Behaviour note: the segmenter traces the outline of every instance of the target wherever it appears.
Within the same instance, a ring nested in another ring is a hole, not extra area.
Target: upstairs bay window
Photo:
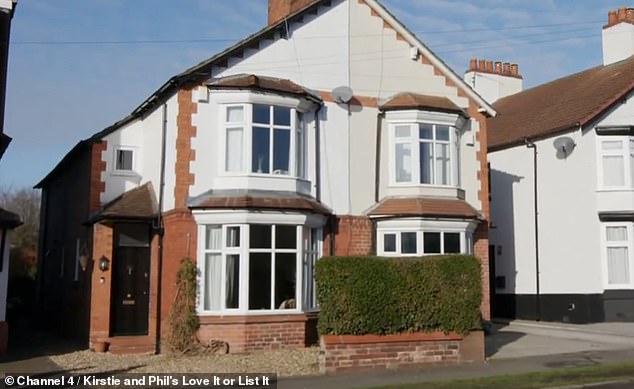
[[[600,171],[599,184],[602,189],[609,189],[634,188],[634,138],[627,136],[601,136],[599,139]]]
[[[458,133],[454,127],[446,125],[426,123],[404,123],[391,125],[392,138],[392,182],[397,185],[412,184],[417,185],[458,186]]]
[[[299,177],[304,177],[305,155],[305,136],[299,113],[293,108],[283,106],[258,104],[225,105],[224,126],[224,171],[228,173],[273,175]]]

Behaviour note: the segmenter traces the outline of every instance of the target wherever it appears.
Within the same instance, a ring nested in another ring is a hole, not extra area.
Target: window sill
[[[456,198],[463,200],[465,199],[465,192],[462,188],[454,186],[421,185],[409,184],[391,184],[387,187],[386,194],[388,196],[432,196]]]
[[[117,170],[115,170],[111,172],[112,177],[113,176],[128,177],[136,178],[140,178],[141,176],[140,174],[135,171]]]

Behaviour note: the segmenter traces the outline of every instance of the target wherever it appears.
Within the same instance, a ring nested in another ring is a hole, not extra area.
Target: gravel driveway
[[[215,354],[190,356],[160,355],[116,355],[108,353],[96,353],[89,350],[85,350],[49,356],[52,361],[70,373],[77,374],[110,372],[114,373],[125,373],[129,372],[140,373],[275,373],[279,376],[294,376],[318,374],[318,346],[304,349],[270,351],[247,354]]]

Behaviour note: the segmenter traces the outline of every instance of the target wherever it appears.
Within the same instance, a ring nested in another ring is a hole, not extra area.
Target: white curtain
[[[623,156],[615,155],[604,155],[603,158],[603,178],[605,186],[624,186],[624,160]]]
[[[226,139],[226,154],[225,159],[226,167],[225,165],[226,171],[233,172],[239,172],[243,170],[242,162],[243,160],[243,128],[239,127],[234,128],[227,128]]]
[[[445,144],[437,143],[436,146],[436,180],[435,184],[440,185],[449,185],[449,171],[450,167],[449,158],[449,145]]]
[[[412,171],[411,156],[411,143],[397,143],[395,146],[395,156],[396,182],[411,182]]]
[[[221,253],[213,253],[211,254],[206,254],[205,271],[205,279],[204,310],[220,310],[221,308],[222,269]]]
[[[608,247],[607,251],[608,257],[608,284],[624,284],[629,283],[629,259],[627,247]]]

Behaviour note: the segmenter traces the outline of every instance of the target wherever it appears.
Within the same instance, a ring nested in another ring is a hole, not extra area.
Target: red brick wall
[[[162,266],[162,275],[161,296],[160,300],[161,306],[161,339],[165,339],[169,324],[167,319],[176,294],[176,274],[180,265],[181,261],[184,257],[189,257],[196,261],[197,241],[197,227],[190,210],[182,209],[169,212],[165,214],[164,219],[163,257]]]
[[[89,270],[92,272],[91,307],[90,324],[90,343],[101,340],[108,340],[110,329],[110,303],[111,281],[111,271],[112,267],[106,271],[99,270],[99,262],[102,255],[112,262],[113,256],[113,231],[112,227],[101,224],[95,224],[93,228],[93,254]]]
[[[197,104],[192,101],[192,87],[184,88],[179,90],[177,99],[178,103],[177,128],[176,151],[174,197],[175,195],[175,209],[186,208],[186,202],[189,195],[189,188],[194,182],[194,176],[190,170],[190,162],[195,161],[195,152],[191,147],[191,139],[196,136],[196,127],[192,123],[192,115],[197,112]]]
[[[302,313],[297,315],[235,316],[211,317],[201,317],[201,324],[198,334],[199,339],[204,345],[211,340],[219,340],[229,343],[229,353],[252,352],[262,350],[306,347],[306,335],[309,319]]]
[[[363,335],[359,336],[349,335],[338,336],[334,335],[327,335],[321,337],[319,364],[321,373],[334,373],[346,371],[353,371],[377,369],[392,369],[406,367],[416,367],[432,364],[444,364],[484,360],[484,340],[482,332],[474,332],[464,338],[455,334],[445,334],[441,332],[435,333],[408,333],[382,336],[376,335]]]
[[[89,212],[92,213],[98,211],[101,206],[100,196],[105,190],[105,183],[102,179],[102,172],[104,172],[106,168],[106,162],[102,160],[102,152],[106,150],[108,142],[104,141],[93,143],[91,151],[90,187],[90,195]]]
[[[489,278],[489,251],[488,228],[488,224],[484,222],[479,225],[474,234],[474,254],[481,262],[482,297],[481,310],[482,318],[486,321],[491,319],[489,295],[490,291]]]
[[[330,255],[330,234],[334,234],[335,241],[334,244],[334,255],[341,256],[370,255],[374,254],[374,249],[373,244],[374,234],[373,223],[368,217],[347,215],[337,217],[336,219],[334,232],[327,229],[324,241],[324,255]]]

